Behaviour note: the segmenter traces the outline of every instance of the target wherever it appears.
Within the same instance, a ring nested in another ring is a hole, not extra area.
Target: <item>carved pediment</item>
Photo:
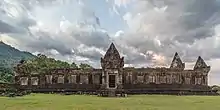
[[[176,52],[172,61],[170,68],[180,69],[184,69],[185,67],[185,63],[183,63],[179,56],[177,52]]]
[[[119,53],[114,44],[112,43],[108,49],[104,57],[105,58],[101,58],[101,64],[102,68],[122,68],[124,65],[124,59],[123,57],[121,58]]]
[[[194,67],[194,70],[199,69],[207,69],[208,72],[210,70],[210,66],[207,66],[207,65],[201,57],[199,56]]]
[[[120,55],[118,51],[113,43],[112,42],[106,53],[104,57],[105,60],[115,60],[120,59]]]

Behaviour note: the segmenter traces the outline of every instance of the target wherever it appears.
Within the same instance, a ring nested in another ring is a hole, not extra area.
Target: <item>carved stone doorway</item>
[[[109,75],[109,88],[115,88],[116,87],[116,83],[115,85],[116,82],[116,78],[115,75]]]

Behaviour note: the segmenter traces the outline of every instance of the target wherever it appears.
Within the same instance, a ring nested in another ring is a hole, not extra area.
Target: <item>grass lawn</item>
[[[68,96],[49,94],[32,94],[27,96],[21,97],[10,98],[6,97],[0,97],[0,110],[220,110],[220,97],[218,96],[172,96],[152,95],[131,95],[126,98],[106,98],[94,96],[78,95],[66,95]]]

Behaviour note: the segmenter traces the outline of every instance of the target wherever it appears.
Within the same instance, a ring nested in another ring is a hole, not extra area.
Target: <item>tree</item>
[[[13,73],[12,69],[3,67],[0,67],[0,81],[2,82],[9,83],[13,81]]]
[[[72,62],[71,67],[72,68],[78,68],[78,65],[74,62]]]
[[[89,69],[93,68],[91,65],[83,63],[82,63],[78,66],[82,69]]]
[[[215,90],[220,91],[220,86],[216,85],[214,85],[210,87],[213,89],[211,90]]]
[[[78,68],[78,66],[76,63],[72,62],[72,64],[70,64],[66,62],[60,60],[56,60],[53,58],[48,58],[47,56],[40,54],[38,54],[37,57],[33,58],[34,59],[29,59],[25,61],[22,61],[22,63],[18,64],[15,69],[16,72],[17,70],[17,73],[30,74],[34,73],[38,73],[39,74],[44,73],[50,70],[50,69],[61,68],[77,68],[85,69],[94,68],[88,64],[82,63],[81,63]]]

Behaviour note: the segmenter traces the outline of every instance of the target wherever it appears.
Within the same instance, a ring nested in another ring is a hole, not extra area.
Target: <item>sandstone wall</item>
[[[40,89],[76,89],[76,90],[80,89],[84,90],[87,89],[92,90],[96,90],[99,88],[101,81],[101,77],[102,71],[99,69],[78,70],[66,69],[58,69],[56,70],[52,70],[48,73],[43,74],[39,75],[35,74],[36,75],[20,75],[15,77],[15,81],[18,86],[19,84],[19,88],[28,88],[33,89],[31,88]]]
[[[142,88],[142,89],[150,87],[155,88],[163,85],[164,87],[171,88],[176,86],[174,85],[179,85],[188,87],[193,86],[207,86],[208,80],[207,73],[201,70],[184,70],[165,68],[124,68],[123,71],[123,75],[122,82],[124,86],[124,87],[121,88],[127,89],[131,89]],[[100,86],[102,82],[102,70],[100,69],[81,70],[61,69],[57,69],[44,74],[38,75],[37,74],[33,75],[24,75],[16,76],[16,83],[22,87],[31,88],[42,88],[46,89],[50,88],[59,89],[99,89]]]
[[[127,68],[122,72],[124,72],[123,75],[124,88],[127,89],[144,88],[142,89],[147,88],[151,85],[153,85],[156,87],[154,88],[161,86],[165,86],[168,88],[175,88],[175,86],[179,85],[178,89],[184,86],[188,87],[201,86],[207,86],[208,84],[208,77],[206,72],[201,70],[183,70],[179,69],[161,68]]]

